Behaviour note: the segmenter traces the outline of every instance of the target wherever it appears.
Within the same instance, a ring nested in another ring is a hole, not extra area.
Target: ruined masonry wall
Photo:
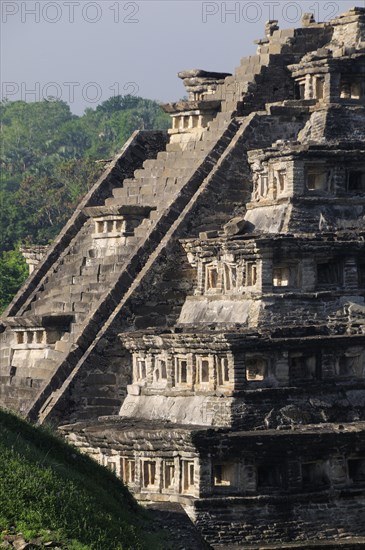
[[[291,497],[287,496],[274,498],[266,497],[243,499],[234,498],[223,500],[213,499],[196,501],[193,513],[196,525],[206,540],[217,548],[218,545],[241,544],[243,540],[248,545],[261,545],[264,539],[265,544],[281,542],[286,543],[302,542],[305,536],[305,547],[312,542],[339,539],[344,540],[348,538],[355,542],[356,538],[365,536],[365,527],[363,519],[363,512],[365,505],[365,496],[362,490],[355,492],[335,491],[330,495],[306,495]]]

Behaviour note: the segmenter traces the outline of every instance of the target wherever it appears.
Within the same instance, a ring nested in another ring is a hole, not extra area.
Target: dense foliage
[[[27,276],[28,274],[28,268],[24,259],[18,250],[16,248],[15,250],[5,251],[0,255],[0,312],[5,308],[17,291]]]
[[[55,540],[62,548],[70,550],[140,550],[151,548],[158,550],[173,548],[160,532],[152,533],[155,529],[145,511],[139,507],[123,484],[110,472],[49,433],[42,429],[35,428],[11,414],[0,412],[0,547],[2,538],[11,533],[21,533],[26,540],[41,536],[44,543]]]
[[[109,99],[94,109],[87,109],[82,117],[73,115],[65,102],[58,100],[47,100],[31,103],[20,101],[10,102],[5,100],[0,103],[0,128],[2,145],[0,159],[1,172],[0,183],[0,233],[1,237],[0,258],[1,290],[0,307],[8,303],[16,288],[15,280],[22,282],[24,278],[24,267],[21,261],[15,274],[14,258],[18,257],[17,243],[47,244],[55,237],[71,214],[79,200],[96,180],[102,169],[102,164],[94,161],[110,158],[119,151],[135,129],[163,129],[169,127],[169,118],[154,101],[132,96],[117,96]],[[2,275],[10,270],[14,271],[8,286]],[[13,250],[13,256],[1,254]]]

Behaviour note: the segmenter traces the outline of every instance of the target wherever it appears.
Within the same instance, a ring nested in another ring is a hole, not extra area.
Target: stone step
[[[80,323],[84,323],[85,319],[87,319],[89,315],[88,313],[78,312],[76,313],[74,313],[75,323],[80,324]]]
[[[42,299],[47,298],[47,300],[58,301],[64,301],[65,297],[68,301],[69,300],[71,296],[71,291],[72,285],[68,285],[70,286],[57,287],[59,288],[56,287],[49,289],[46,288],[40,295],[42,296]]]
[[[167,167],[171,167],[173,166],[180,161],[181,158],[188,159],[192,152],[191,150],[187,149],[182,150],[182,149],[179,151],[165,151],[161,153],[158,153],[162,156],[160,158],[164,160],[165,162],[165,166]],[[190,137],[189,142],[192,141]]]
[[[32,379],[43,380],[47,379],[54,370],[57,362],[50,361],[49,363],[45,363],[44,364],[43,360],[37,362],[37,367],[33,366],[29,367],[24,366],[20,367],[20,366],[16,367],[14,378],[21,379],[25,379],[30,378]]]
[[[135,184],[128,186],[128,188],[126,188],[127,196],[128,198],[131,197],[137,196],[141,194],[142,188],[144,184],[145,183],[140,179],[135,181]],[[147,181],[145,184],[146,185],[147,185]]]
[[[91,262],[87,265],[83,266],[81,270],[81,275],[84,276],[98,276],[100,263],[98,262],[99,258],[97,258],[95,262],[91,264]]]
[[[188,161],[187,166],[189,166],[189,162],[191,163],[197,164],[202,162],[206,156],[206,154],[209,150],[210,146],[210,143],[204,140],[197,143],[194,149],[191,153],[190,160],[187,156],[186,158]],[[207,133],[207,137],[212,135],[213,134],[216,139],[216,133],[211,132],[211,133]]]
[[[92,306],[92,302],[88,302],[84,301],[85,302],[79,301],[75,302],[73,302],[71,308],[72,308],[72,312],[77,313],[85,313],[85,314],[89,313],[90,310]]]
[[[9,347],[0,351],[0,372],[2,372],[2,369],[7,369],[10,367],[11,363],[11,351],[10,347]]]
[[[117,187],[112,190],[112,196],[115,198],[120,198],[120,197],[124,198],[128,196],[128,186],[124,186],[126,187]],[[134,184],[135,180],[131,180],[131,183]],[[105,202],[108,200],[107,198]]]
[[[168,143],[166,147],[166,152],[179,152],[182,150],[181,147],[180,143],[174,142],[172,143]],[[193,141],[190,143],[194,143]]]
[[[33,380],[30,378],[24,378],[13,376],[1,377],[2,391],[2,397],[4,396],[11,397],[20,398],[25,396],[28,397],[30,393],[32,395],[38,389],[32,386]]]
[[[68,341],[66,341],[62,340],[62,339],[56,342],[55,345],[54,351],[59,353],[60,358],[61,358],[66,354],[70,352],[74,345],[70,338],[70,336]]]
[[[235,70],[236,83],[235,81],[236,86],[240,83],[246,83],[251,82],[255,75],[255,73],[253,73],[249,67],[241,66],[237,66]]]
[[[165,162],[159,162],[161,163],[156,162],[156,165],[149,168],[141,172],[136,180],[138,180],[142,178],[157,178],[161,175],[165,168],[166,164]]]
[[[30,367],[30,369],[33,369],[35,374],[35,372],[38,368],[41,369],[48,371],[48,375],[57,366],[58,362],[52,359],[48,359],[44,358],[37,361],[37,367]],[[33,375],[30,377],[35,378],[40,378],[37,376],[33,376]]]
[[[152,177],[144,177],[134,181],[134,183],[124,188],[115,188],[113,191],[113,197],[109,197],[105,202],[106,206],[115,206],[123,204],[144,204],[148,205],[148,203],[141,203],[140,197],[143,196],[154,194],[168,183],[168,178],[174,178],[174,182],[176,182],[176,178],[189,178],[195,168],[195,163],[192,163],[192,159],[181,159],[178,164],[178,165],[173,168],[165,168],[162,174],[158,178]],[[194,152],[196,156],[195,161],[203,160],[204,154],[200,155],[198,152]]]
[[[198,153],[199,152],[193,151],[194,152],[189,151],[190,155],[185,155],[184,152],[181,154],[180,158],[177,159],[172,167],[175,171],[176,167],[178,170],[182,170],[187,169],[191,170],[192,168],[196,163],[198,161],[203,159],[203,155]],[[166,168],[163,174],[163,176],[166,172],[167,168],[170,170],[170,167],[167,167]]]
[[[164,170],[163,174],[161,174],[158,178],[154,177],[149,177],[147,176],[140,179],[136,182],[136,186],[140,187],[140,192],[144,193],[149,192],[150,187],[162,186],[166,183],[165,170]]]
[[[67,255],[61,261],[66,264],[69,263],[73,264],[74,260],[78,261],[82,261],[82,258],[85,257],[85,252],[87,249],[92,247],[92,239],[90,229],[92,227],[92,223],[86,223],[84,227],[88,231],[79,237],[81,242],[70,247]]]
[[[156,192],[151,193],[138,196],[137,199],[137,204],[141,206],[147,205],[157,205],[158,203],[158,201],[156,197]]]
[[[101,267],[101,268],[99,280],[101,280],[102,277],[104,281],[106,276],[107,279],[109,273],[109,279],[107,280],[111,280],[115,278],[115,273],[121,271],[122,267],[118,262],[118,264],[114,263],[112,263],[102,266]]]
[[[84,263],[85,256],[83,252],[78,252],[80,253],[75,253],[67,255],[62,261],[62,265],[68,266],[72,266],[76,263],[82,265],[83,261]]]
[[[91,304],[98,302],[101,297],[103,293],[99,291],[86,291],[81,294],[80,302],[83,302]]]
[[[152,220],[148,219],[149,220],[144,220],[142,224],[137,228],[136,227],[135,233],[136,237],[141,238],[147,236],[147,233],[154,223]]]
[[[31,311],[38,315],[43,314],[49,314],[51,315],[55,313],[66,312],[64,313],[71,311],[66,307],[68,303],[61,301],[57,301],[49,300],[45,297],[46,298],[41,298],[36,301],[31,303]]]
[[[71,323],[70,327],[70,331],[69,342],[74,342],[78,339],[77,338],[81,333],[83,329],[81,322],[74,322],[76,323]]]
[[[71,292],[70,295],[70,301],[71,303],[75,302],[82,301],[82,297],[84,293],[83,291],[80,291],[76,292]]]
[[[49,277],[51,277],[44,285],[44,289],[39,292],[44,292],[45,290],[49,290],[53,288],[59,289],[67,286],[72,284],[73,279],[73,275],[72,274],[64,275],[59,275],[58,273],[54,275],[53,274]],[[79,273],[81,271],[81,267],[80,269]]]
[[[71,332],[67,332],[65,332],[62,336],[60,340],[65,342],[69,342],[71,339]],[[72,330],[71,329],[72,323],[70,326],[70,331]]]
[[[142,168],[135,171],[133,180],[135,183],[138,179],[139,180],[144,177],[148,177],[150,175],[150,171]],[[160,162],[158,165],[163,169],[165,165],[165,162]],[[129,184],[123,187],[129,187],[130,184],[131,186],[131,183],[127,183]],[[157,162],[159,161],[154,161]]]
[[[175,169],[173,168],[166,168],[162,176],[162,177],[166,179],[169,178],[182,178],[184,179],[191,176],[192,173],[194,172],[197,165],[201,163],[197,162],[193,162],[195,163],[190,163],[190,165],[185,167],[180,167],[177,165]]]
[[[55,349],[50,348],[46,349],[45,352],[45,359],[49,359],[57,362],[63,359],[65,355],[64,352],[61,351],[56,349],[56,347],[53,348]],[[62,341],[62,340],[63,339],[59,340]]]
[[[130,253],[130,251],[135,247],[132,245],[126,245],[122,247],[121,246],[122,255],[121,253],[108,255],[109,256],[104,256],[103,258],[99,258],[100,262],[99,265],[102,266],[114,264],[120,264],[122,265],[125,261],[125,259],[126,255]]]
[[[105,206],[110,207],[114,207],[126,205],[137,205],[138,203],[138,198],[136,197],[128,197],[127,190],[125,196],[121,196],[118,198],[111,197],[106,199],[105,202]]]
[[[176,157],[177,152],[164,150],[158,153],[156,160],[161,161],[167,161],[167,159],[170,159]]]
[[[192,159],[188,159],[182,157],[174,161],[170,166],[167,163],[159,177],[150,177],[146,174],[137,180],[136,184],[143,186],[152,184],[157,182],[157,183],[162,181],[167,177],[177,177],[185,174],[187,168],[190,169],[196,163]]]
[[[95,270],[98,266],[99,272],[103,266],[115,264],[123,265],[126,258],[135,247],[136,242],[134,236],[131,244],[127,244],[116,248],[117,253],[108,255],[101,258],[96,258],[92,260]]]
[[[115,270],[113,270],[109,267],[104,270],[100,275],[99,278],[99,282],[103,289],[102,293],[106,291],[110,286],[110,283],[116,279],[116,273],[120,273],[120,268],[118,265]]]
[[[119,193],[117,197],[110,197],[105,200],[105,206],[110,207],[115,207],[133,204],[133,200],[129,198],[127,189],[124,189],[123,192]]]
[[[150,195],[154,195],[158,190],[164,189],[165,186],[167,182],[167,178],[161,178],[158,180],[153,181],[151,180],[147,185],[147,183],[139,188],[139,192],[135,194],[139,197],[145,197]]]
[[[97,283],[98,281],[98,277],[95,273],[91,275],[84,275],[74,276],[73,279],[73,284],[79,284],[86,288],[92,283]]]
[[[161,217],[161,211],[157,210],[156,210],[152,212],[151,213],[150,218],[151,222],[155,222],[157,220]]]
[[[39,391],[40,387],[44,384],[44,380],[25,379],[13,377],[10,384],[2,386],[2,402],[4,396],[4,407],[9,406],[9,408],[14,410],[14,402],[18,402],[20,405],[23,401],[27,401],[34,398],[35,394]],[[5,401],[7,397],[10,401]],[[20,410],[20,407],[17,408]]]
[[[186,150],[190,151],[194,151],[195,149],[195,144],[199,142],[196,140],[191,140],[186,142],[185,143],[184,141],[182,145],[180,142],[176,143],[174,142],[169,144],[168,143],[169,147],[166,151],[181,153]]]
[[[127,178],[123,180],[123,185],[120,187],[116,187],[112,190],[116,189],[120,189],[128,187],[131,183],[132,185],[135,180],[135,177],[130,177],[132,178]]]
[[[143,166],[145,171],[145,172],[151,176],[158,177],[162,172],[164,168],[165,164],[163,163],[159,163],[154,160],[146,160]]]
[[[58,342],[61,342],[67,344],[71,347],[75,342],[82,329],[81,325],[78,323],[71,323],[70,328],[70,332],[65,333]],[[60,356],[64,356],[65,352],[61,350],[58,350],[54,349],[53,351],[60,354]],[[63,348],[62,344],[59,347]]]

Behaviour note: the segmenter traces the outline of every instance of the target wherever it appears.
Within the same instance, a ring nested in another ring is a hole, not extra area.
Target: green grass
[[[44,540],[56,540],[65,550],[143,550],[149,548],[161,550],[171,547],[160,531],[153,533],[155,527],[151,522],[146,511],[139,507],[124,485],[113,474],[44,429],[36,428],[13,415],[0,411],[0,534],[0,539],[5,534],[21,532],[26,540],[42,535]]]

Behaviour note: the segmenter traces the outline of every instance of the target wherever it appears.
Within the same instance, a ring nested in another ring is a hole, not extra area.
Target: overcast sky
[[[184,87],[175,74],[180,70],[195,68],[231,72],[238,66],[241,57],[255,53],[254,39],[264,36],[264,23],[271,18],[279,19],[281,28],[299,26],[302,12],[315,11],[316,20],[327,20],[355,5],[365,7],[365,0],[339,0],[335,2],[323,0],[282,1],[276,0],[244,1],[150,0],[123,1],[119,0],[73,0],[39,1],[1,0],[1,65],[2,97],[7,96],[9,100],[22,99],[29,101],[55,96],[68,102],[73,112],[81,115],[86,107],[93,107],[113,95],[129,93],[163,101],[172,101],[184,96]]]

